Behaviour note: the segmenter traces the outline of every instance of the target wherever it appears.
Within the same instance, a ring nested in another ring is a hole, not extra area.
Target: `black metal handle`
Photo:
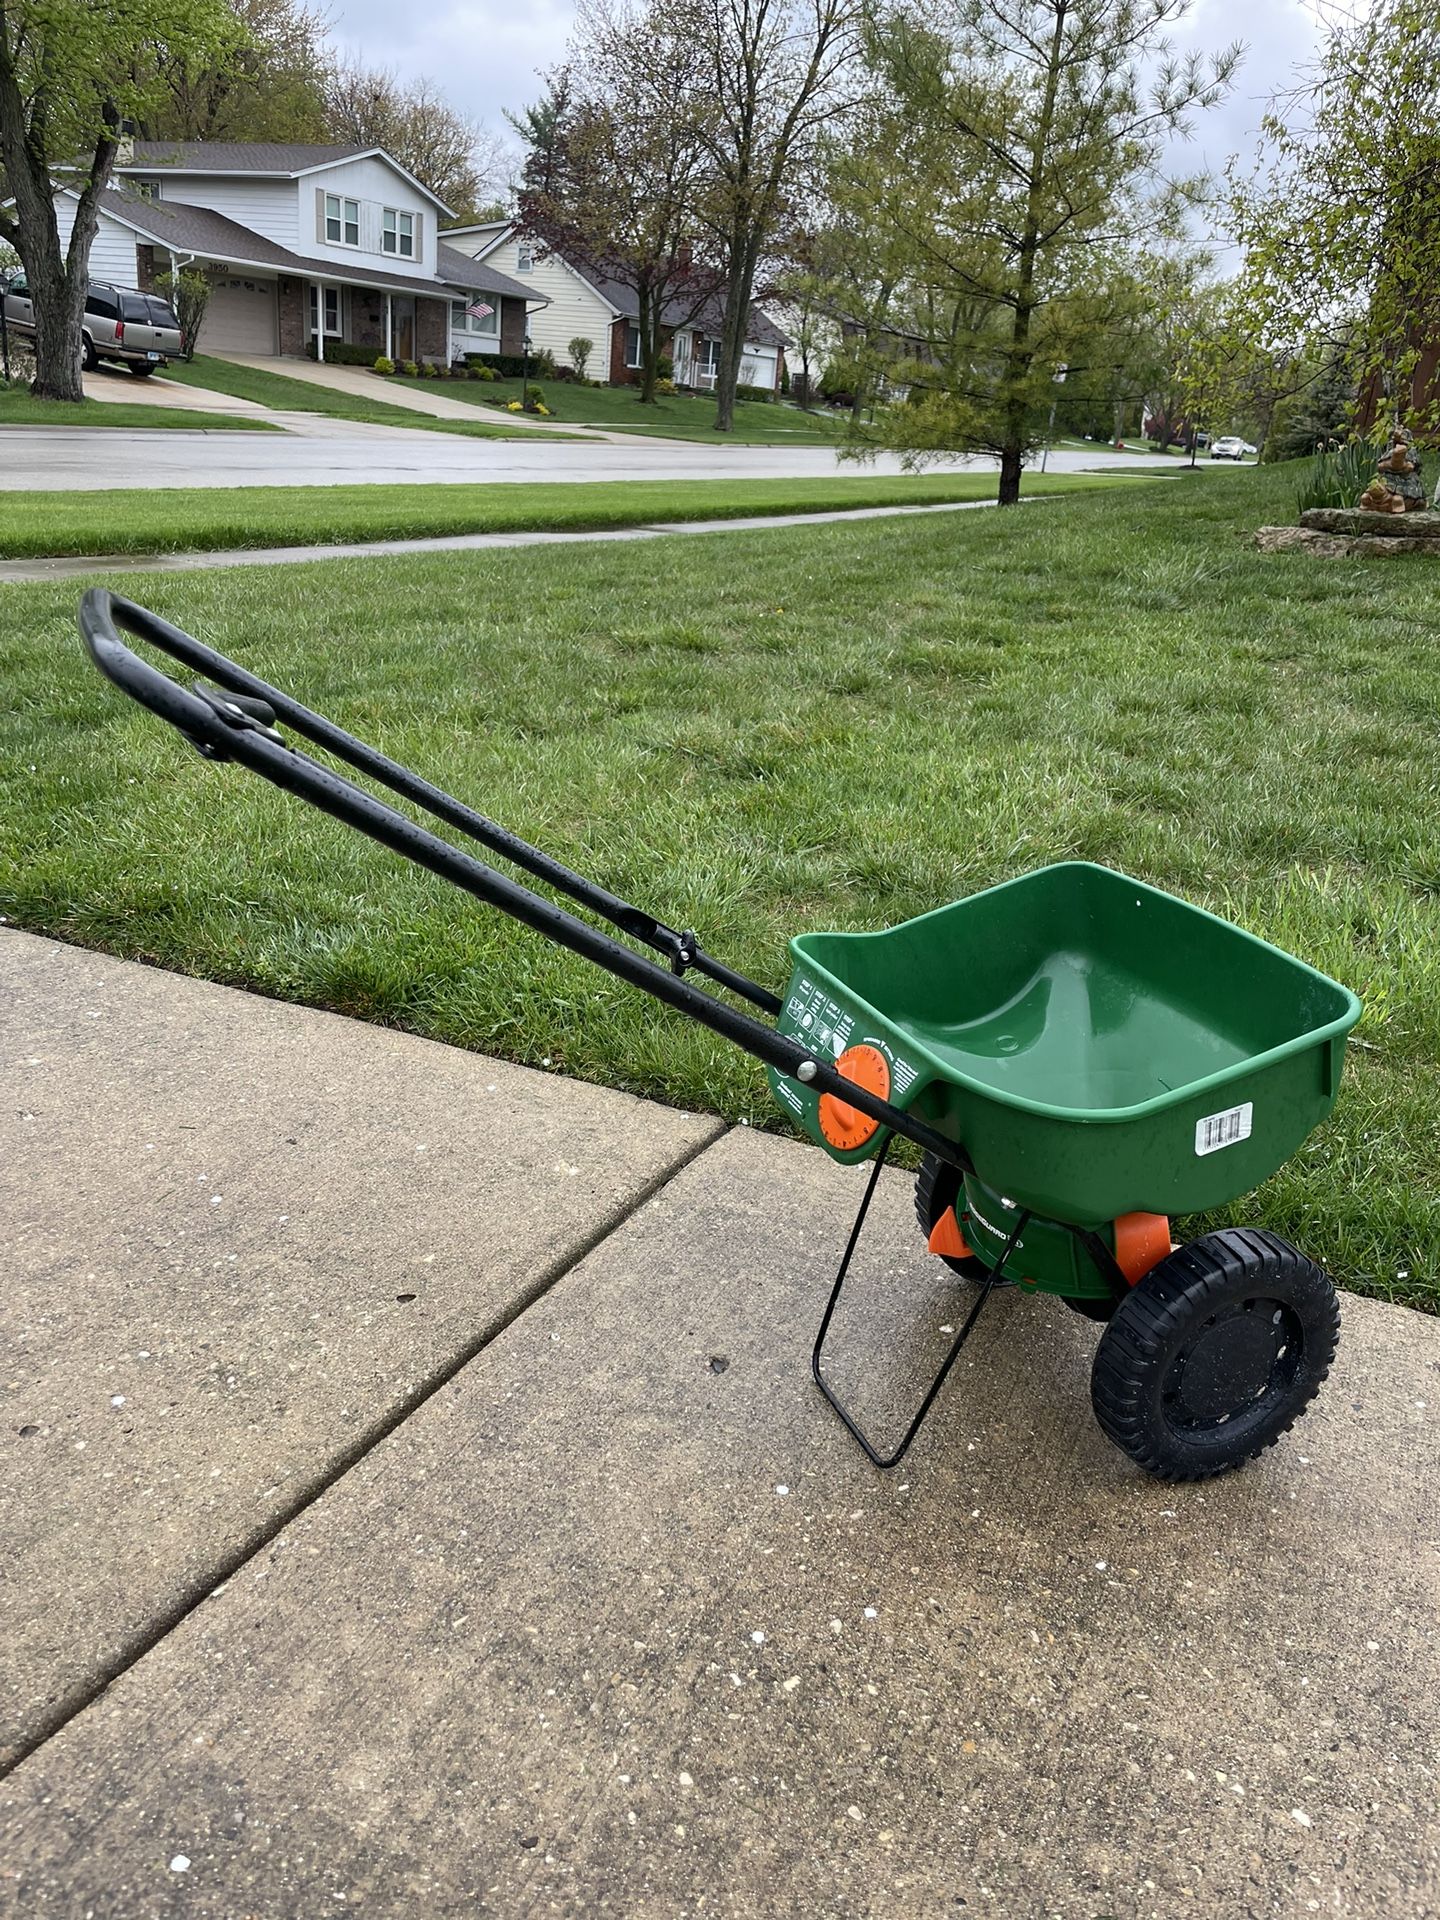
[[[447,821],[463,815],[474,837],[512,843],[526,858],[499,848],[533,871],[552,868],[570,879],[585,905],[613,898],[468,809],[146,609],[99,588],[84,595],[78,614],[80,633],[95,664],[121,691],[179,730],[209,758],[234,761],[509,915],[718,1033],[780,1072],[840,1099],[951,1164],[971,1171],[969,1157],[954,1142],[860,1087],[800,1045],[468,855],[292,746],[252,710],[261,701],[281,721],[375,776]],[[223,689],[246,696],[245,707],[207,689],[187,691],[124,645],[118,626],[207,673]],[[723,968],[749,998],[756,999],[764,990]]]

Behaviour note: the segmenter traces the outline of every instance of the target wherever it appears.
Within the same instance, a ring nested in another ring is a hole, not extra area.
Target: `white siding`
[[[558,364],[571,365],[568,343],[573,337],[586,337],[594,343],[588,366],[589,378],[609,378],[609,330],[614,317],[608,304],[578,275],[555,256],[542,257],[537,243],[533,268],[523,274],[518,267],[519,244],[511,234],[484,256],[485,264],[550,300],[551,305],[530,311],[528,318],[529,335],[537,348],[549,348]],[[494,236],[495,228],[449,238],[446,245],[477,256]],[[457,336],[470,352],[486,350],[479,336]]]
[[[90,277],[128,287],[137,285],[136,235],[102,212],[90,253],[89,268]],[[76,210],[76,202],[66,194],[56,196],[55,204],[57,223],[62,249],[68,251]]]
[[[420,280],[435,279],[437,228],[444,218],[433,204],[390,165],[376,157],[341,162],[304,176],[298,181],[300,232],[299,252],[331,261],[358,275],[375,269]],[[359,201],[361,245],[357,248],[327,242],[323,218],[317,211],[317,193],[332,194]],[[388,208],[414,215],[418,242],[417,256],[411,259],[382,251],[382,214]]]
[[[289,249],[308,252],[309,244],[303,244],[299,218],[300,197],[297,189],[305,184],[290,180],[243,177],[227,178],[212,175],[182,174],[160,168],[138,173],[136,177],[160,180],[160,199],[209,208]]]

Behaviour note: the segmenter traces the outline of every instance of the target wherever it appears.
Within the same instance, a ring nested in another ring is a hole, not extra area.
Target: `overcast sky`
[[[405,77],[427,76],[437,81],[458,108],[503,132],[502,109],[519,109],[540,95],[538,71],[556,63],[563,54],[574,11],[573,0],[435,0],[429,7],[397,14],[392,0],[333,0],[333,40],[373,65],[393,66]],[[1187,171],[1207,163],[1219,172],[1230,153],[1252,154],[1259,122],[1271,92],[1288,85],[1298,66],[1311,58],[1318,40],[1313,7],[1298,0],[1198,0],[1174,36],[1181,50],[1213,51],[1240,39],[1248,49],[1235,91],[1228,103],[1198,121],[1194,140],[1177,156]]]

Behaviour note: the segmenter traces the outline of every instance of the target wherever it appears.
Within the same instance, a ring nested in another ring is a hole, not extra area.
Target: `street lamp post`
[[[528,387],[529,383],[528,364],[532,341],[527,328],[524,333],[522,341],[522,408],[528,405]]]

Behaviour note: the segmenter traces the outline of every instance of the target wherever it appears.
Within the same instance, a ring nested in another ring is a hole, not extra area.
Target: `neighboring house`
[[[440,232],[449,210],[428,189],[379,148],[245,143],[133,142],[114,169],[115,185],[101,195],[99,225],[90,256],[91,277],[148,290],[157,271],[198,266],[212,282],[202,342],[208,352],[324,357],[327,343],[344,342],[401,360],[449,360],[458,324],[485,327],[493,351],[520,353],[530,309],[544,304],[544,295],[441,243]],[[63,188],[55,196],[62,245],[68,245],[78,195]],[[492,308],[478,322],[466,312],[478,305]]]
[[[621,385],[636,381],[640,369],[638,299],[633,290],[602,276],[586,274],[560,254],[520,235],[512,222],[500,221],[445,231],[445,242],[543,295],[547,304],[530,318],[530,334],[536,349],[549,349],[558,364],[571,365],[570,339],[583,336],[594,343],[587,370],[592,375]],[[666,349],[674,359],[676,384],[701,390],[713,389],[718,371],[724,305],[712,298],[697,311],[686,302],[670,302],[663,317]],[[784,352],[790,339],[757,308],[752,306],[740,377],[742,383],[779,392],[785,367]]]

